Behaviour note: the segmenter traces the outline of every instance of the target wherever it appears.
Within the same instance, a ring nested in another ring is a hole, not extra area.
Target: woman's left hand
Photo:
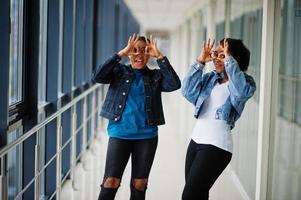
[[[145,54],[156,58],[158,59],[162,59],[164,57],[162,53],[158,50],[157,46],[157,42],[152,36],[151,34],[149,41],[147,40],[149,39],[146,39],[147,47],[146,45],[146,50]]]

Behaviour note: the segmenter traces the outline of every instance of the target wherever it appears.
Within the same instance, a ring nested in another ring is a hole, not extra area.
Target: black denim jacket
[[[125,106],[129,90],[130,90],[131,84],[135,77],[132,67],[119,63],[121,59],[116,53],[106,61],[103,65],[99,66],[93,76],[92,80],[98,83],[110,84],[100,115],[106,118],[117,121],[120,119]],[[149,126],[161,125],[165,123],[162,105],[161,92],[170,92],[179,89],[181,86],[181,81],[165,56],[163,59],[158,59],[157,62],[160,69],[151,70],[147,67],[143,69],[142,74],[144,82],[145,100],[145,109],[147,116],[147,122]]]

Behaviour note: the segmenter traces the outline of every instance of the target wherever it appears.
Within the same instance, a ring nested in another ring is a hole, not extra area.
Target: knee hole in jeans
[[[104,181],[105,182],[101,185],[105,188],[118,188],[120,186],[120,182],[121,182],[120,178],[111,177],[107,177]]]
[[[147,189],[147,185],[148,179],[144,178],[146,179],[133,179],[132,184],[135,189],[139,191],[145,191]]]

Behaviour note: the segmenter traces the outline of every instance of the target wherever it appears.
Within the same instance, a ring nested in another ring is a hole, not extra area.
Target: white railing
[[[101,101],[101,86],[97,84],[88,89],[60,109],[25,133],[12,142],[3,147],[0,151],[1,166],[0,199],[3,200],[7,200],[8,196],[7,192],[8,188],[8,180],[7,159],[8,153],[28,139],[32,135],[36,134],[35,154],[34,176],[27,184],[23,186],[21,191],[15,196],[14,200],[22,199],[22,196],[33,183],[34,185],[34,199],[39,200],[41,196],[41,184],[40,177],[45,171],[52,161],[56,160],[56,188],[55,190],[49,199],[53,199],[54,195],[59,200],[61,196],[61,191],[62,185],[68,176],[69,174],[72,181],[74,175],[73,173],[78,159],[84,154],[90,144],[87,140],[87,124],[89,120],[91,120],[92,134],[91,138],[95,138],[95,118],[99,110],[99,106],[100,102],[95,103],[96,95],[98,95],[98,100]],[[41,156],[40,131],[45,128],[46,125],[54,120],[57,120],[56,143],[56,152],[52,158],[41,167]],[[71,108],[71,134],[67,141],[62,146],[62,124],[61,122],[63,113],[69,110]],[[71,143],[71,159],[70,168],[62,180],[61,174],[62,168],[62,152],[66,146]],[[83,109],[82,113],[83,117],[82,123],[77,129],[77,115],[76,106],[79,101],[83,101]],[[78,157],[76,155],[76,137],[80,129],[82,129],[83,136],[81,142],[81,151]],[[88,95],[92,95],[92,112],[88,114],[87,112],[88,108],[87,101]],[[97,123],[99,123],[98,119]]]

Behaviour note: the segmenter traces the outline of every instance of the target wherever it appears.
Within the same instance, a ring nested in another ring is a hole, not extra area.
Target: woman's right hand
[[[200,63],[205,65],[205,63],[212,60],[211,53],[212,53],[212,49],[214,45],[215,40],[211,40],[210,37],[206,43],[204,40],[201,52],[197,59],[198,63],[199,61]]]
[[[118,52],[118,56],[121,58],[125,56],[130,56],[134,54],[135,53],[134,50],[134,46],[137,41],[138,41],[139,35],[134,33],[133,35],[129,37],[128,43],[126,47]]]

